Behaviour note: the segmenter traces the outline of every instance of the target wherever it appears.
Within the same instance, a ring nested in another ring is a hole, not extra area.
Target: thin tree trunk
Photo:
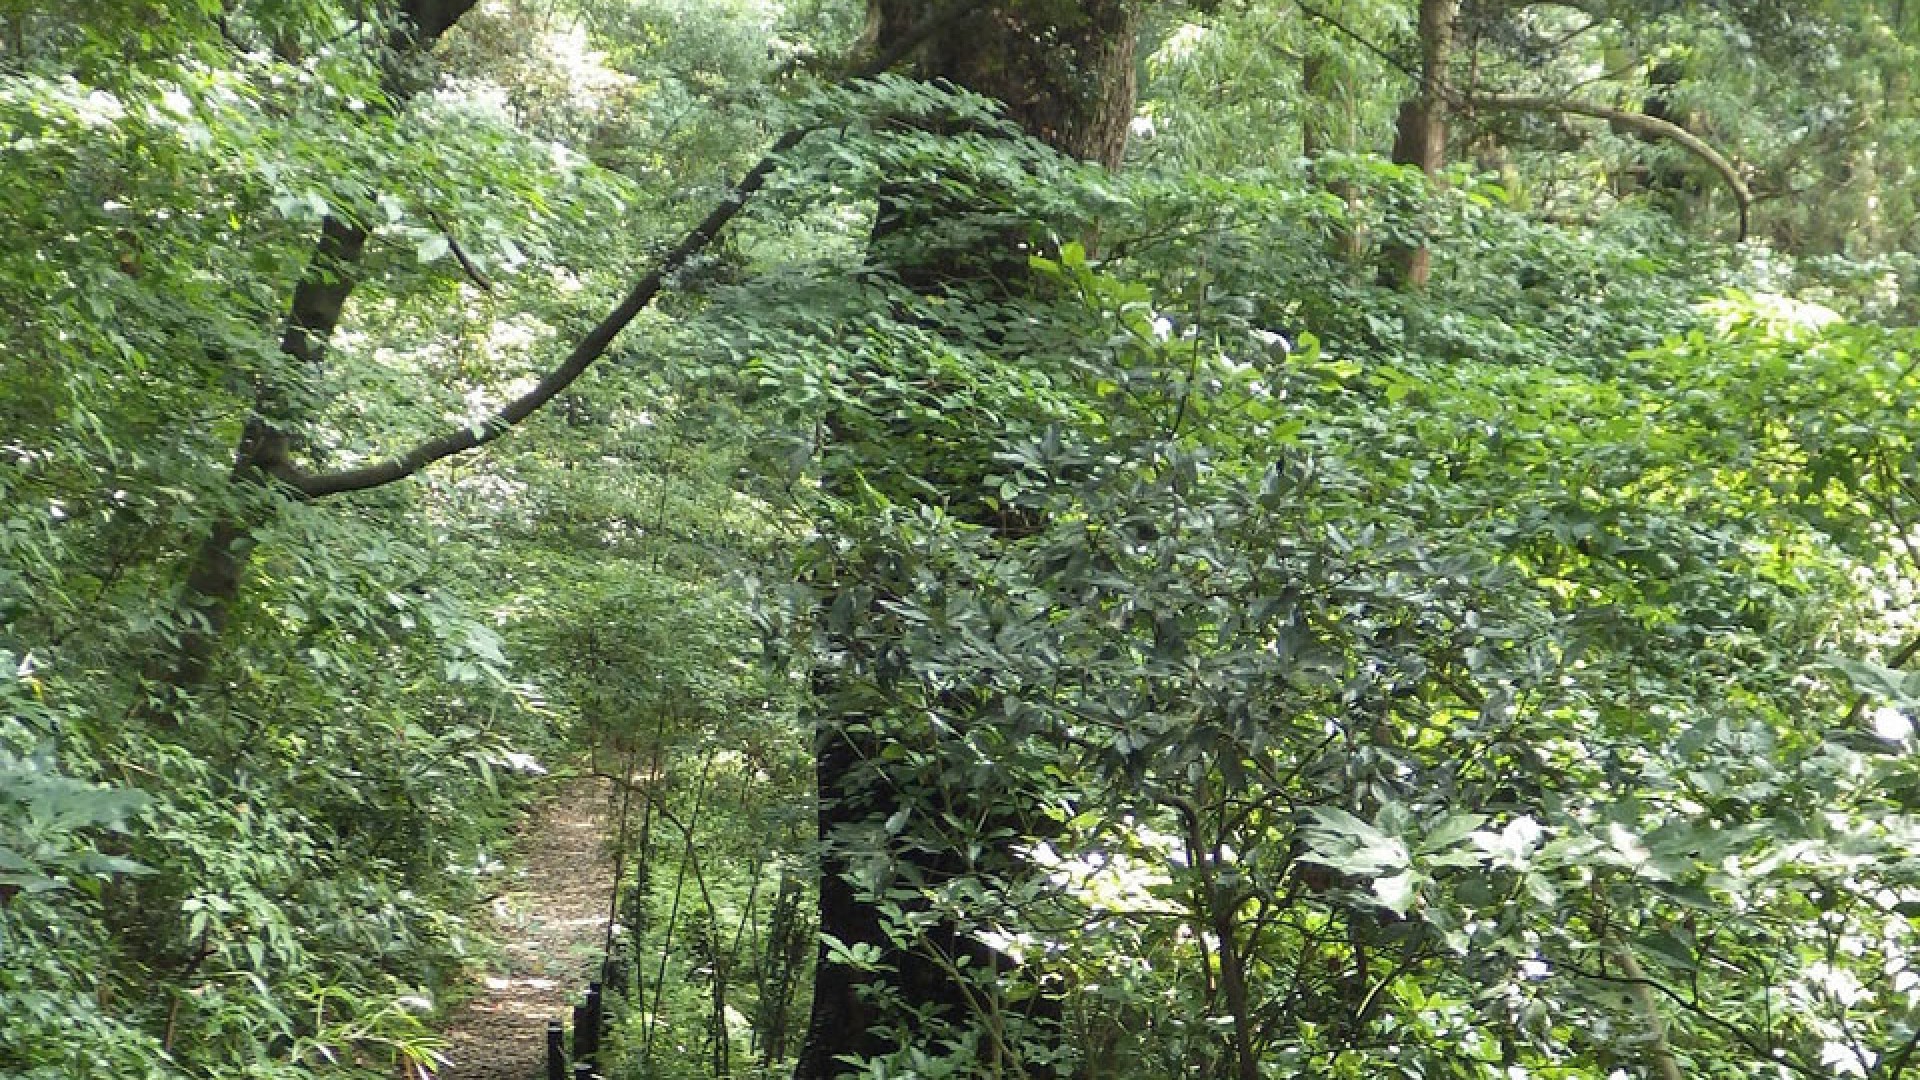
[[[1648,1038],[1645,1051],[1648,1065],[1658,1080],[1685,1080],[1672,1049],[1665,1019],[1654,991],[1629,947],[1623,943],[1612,942],[1607,949],[1627,982],[1627,991],[1648,1028]]]
[[[1351,152],[1354,148],[1354,121],[1351,91],[1328,68],[1328,50],[1318,41],[1309,43],[1303,54],[1301,74],[1302,97],[1306,107],[1302,123],[1302,152],[1311,169],[1321,173],[1320,159],[1330,151]],[[1348,219],[1336,229],[1330,244],[1331,253],[1347,263],[1358,262],[1365,245],[1353,219],[1357,199],[1353,184],[1345,179],[1323,180],[1324,187],[1347,207]]]
[[[173,697],[192,693],[207,681],[251,561],[258,528],[272,516],[275,484],[293,479],[291,420],[295,385],[317,373],[357,280],[357,273],[369,234],[364,225],[341,215],[325,217],[312,259],[292,295],[279,352],[289,361],[284,370],[266,373],[256,386],[254,411],[243,427],[230,476],[237,489],[236,508],[218,515],[188,567],[180,601],[183,617],[169,658],[154,667],[153,674],[170,693],[163,707],[149,716],[170,726],[181,716]],[[388,44],[392,54],[382,81],[389,107],[397,108],[421,88],[415,63],[478,0],[405,0],[398,25]]]
[[[1187,826],[1186,840],[1188,863],[1197,874],[1198,901],[1204,907],[1205,929],[1213,935],[1219,963],[1219,990],[1230,1020],[1235,1080],[1260,1080],[1259,1061],[1254,1051],[1253,1020],[1237,911],[1240,903],[1236,888],[1221,882],[1222,852],[1219,844],[1208,845],[1203,835],[1199,807],[1208,805],[1209,800],[1204,783],[1191,804],[1182,806]]]

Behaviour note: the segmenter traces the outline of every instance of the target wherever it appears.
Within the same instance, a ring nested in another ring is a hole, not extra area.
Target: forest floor
[[[607,782],[589,776],[565,779],[532,810],[519,831],[517,864],[506,889],[490,903],[486,918],[500,950],[481,977],[480,992],[453,1012],[447,1031],[446,1062],[437,1074],[438,1080],[533,1080],[544,1075],[546,1026],[550,1020],[566,1019],[591,978],[598,977],[612,885],[612,869],[608,850],[609,792]]]

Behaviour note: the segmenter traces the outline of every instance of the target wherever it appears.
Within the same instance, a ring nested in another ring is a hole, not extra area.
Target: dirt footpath
[[[611,890],[609,785],[601,779],[587,777],[564,780],[550,799],[538,805],[523,826],[518,846],[520,862],[506,891],[491,903],[491,931],[504,950],[483,977],[481,993],[454,1013],[447,1031],[446,1062],[437,1074],[438,1080],[536,1080],[544,1076],[546,1026],[550,1020],[565,1019],[599,969]]]

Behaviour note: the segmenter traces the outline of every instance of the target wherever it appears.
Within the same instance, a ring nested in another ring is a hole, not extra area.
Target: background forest
[[[1674,1079],[1920,1076],[1920,16],[1907,0],[1211,0],[0,0],[0,1076],[121,1079],[434,1075],[443,1017],[490,946],[473,912],[500,888],[514,823],[550,773],[600,772],[624,794],[609,1077]]]

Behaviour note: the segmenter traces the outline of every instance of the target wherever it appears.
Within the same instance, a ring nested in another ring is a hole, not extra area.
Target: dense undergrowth
[[[1332,1077],[1901,1076],[1920,1041],[1911,958],[1920,894],[1912,584],[1920,575],[1920,356],[1910,255],[1804,255],[1686,235],[1658,203],[1596,189],[1581,221],[1541,221],[1510,177],[1456,168],[1441,185],[1363,153],[1210,168],[1175,134],[1116,176],[1061,160],[968,93],[901,80],[801,93],[810,55],[855,36],[848,11],[590,6],[593,34],[521,34],[525,5],[492,5],[447,44],[438,88],[389,111],[377,47],[283,48],[339,21],[330,4],[253,4],[220,34],[93,9],[0,80],[0,232],[0,553],[0,1074],[34,1079],[428,1075],[444,1010],[483,949],[467,913],[494,887],[530,773],[583,766],[615,778],[622,800],[612,1071],[628,1077],[783,1076],[805,1037],[821,853],[875,915],[873,940],[826,940],[824,957],[881,988],[910,967],[965,988],[964,1009],[894,1014],[894,1050],[848,1066],[862,1076]],[[520,392],[785,123],[814,125],[761,197],[584,379],[499,445],[405,483],[339,499],[305,500],[232,466],[260,415],[303,432],[293,451],[317,467],[363,464]],[[291,370],[275,342],[322,223],[338,210],[370,226],[362,280],[323,362]],[[245,580],[216,624],[189,588],[222,528],[246,535]],[[909,179],[966,196],[924,229],[875,237],[874,212]],[[985,249],[992,274],[909,283],[889,258]],[[1421,292],[1381,284],[1380,251],[1426,243],[1435,271]],[[815,765],[872,814],[816,834]]]

